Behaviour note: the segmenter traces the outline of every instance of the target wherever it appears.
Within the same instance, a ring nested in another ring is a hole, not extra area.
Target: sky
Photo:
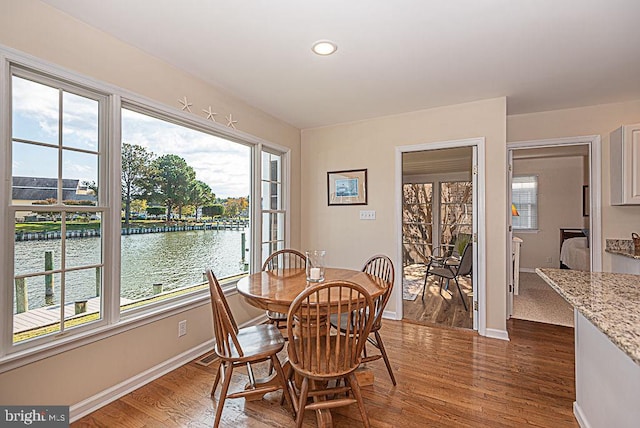
[[[248,196],[250,191],[250,147],[134,112],[130,110],[122,109],[122,142],[141,145],[157,156],[172,154],[182,157],[196,171],[196,178],[208,184],[218,198]],[[98,101],[64,91],[62,102],[62,136],[64,146],[88,151],[62,150],[62,172],[63,178],[97,182],[98,116]],[[13,97],[13,138],[57,145],[59,136],[59,91],[53,88],[14,76],[12,84]],[[13,141],[12,176],[21,176],[57,178],[58,149]]]

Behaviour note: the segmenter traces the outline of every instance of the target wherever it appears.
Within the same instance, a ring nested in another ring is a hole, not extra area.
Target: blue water
[[[166,291],[203,282],[203,274],[206,268],[212,268],[218,278],[224,278],[242,272],[241,259],[241,231],[222,230],[218,231],[201,231],[174,232],[130,235],[121,236],[121,297],[135,300],[153,295],[153,284],[161,283]],[[61,267],[61,240],[34,241],[15,242],[15,275],[44,271],[44,251],[53,251],[54,270]],[[101,263],[101,237],[66,239],[66,266],[84,266]],[[65,284],[65,299],[67,303],[96,296],[96,269],[83,269],[66,273]],[[46,305],[44,276],[27,278],[29,309],[42,307]],[[60,302],[60,274],[54,276],[54,297],[48,304],[56,304]],[[245,229],[247,248],[249,247],[249,229]],[[247,250],[246,261],[251,257]]]

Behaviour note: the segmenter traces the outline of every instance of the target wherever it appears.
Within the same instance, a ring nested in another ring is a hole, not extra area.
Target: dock
[[[29,310],[25,312],[14,315],[14,327],[13,332],[14,334],[49,325],[59,323],[60,321],[60,304]],[[100,298],[96,297],[87,300],[86,305],[86,312],[76,315],[75,312],[75,302],[66,304],[64,308],[65,319],[68,319],[93,313],[98,313],[100,310]],[[121,298],[121,305],[133,302],[131,299]]]

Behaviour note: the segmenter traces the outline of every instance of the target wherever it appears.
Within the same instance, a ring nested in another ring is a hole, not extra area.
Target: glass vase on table
[[[325,259],[326,251],[322,250],[314,250],[305,252],[306,258],[306,276],[308,282],[320,282],[324,281],[325,273]]]

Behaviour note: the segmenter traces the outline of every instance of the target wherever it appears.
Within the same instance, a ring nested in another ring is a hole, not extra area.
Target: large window
[[[249,267],[248,239],[250,235],[249,223],[249,196],[251,184],[251,147],[128,109],[122,109],[122,199],[121,280],[120,285],[121,309],[125,311],[164,300],[171,297],[201,290],[205,280],[202,274],[210,267],[218,278],[222,279],[246,272]]]
[[[261,267],[251,265],[286,245],[285,230],[287,211],[284,201],[286,152],[268,143],[130,95],[49,66],[50,74],[12,65],[0,71],[4,83],[1,103],[10,107],[1,121],[12,131],[2,137],[3,187],[0,191],[1,203],[9,218],[3,218],[0,235],[6,244],[0,251],[2,271],[0,302],[6,323],[1,323],[0,361],[12,353],[36,348],[38,352],[80,338],[108,333],[112,327],[132,328],[149,317],[159,319],[175,308],[198,303],[209,296],[204,271],[210,267],[223,282],[231,286],[238,277]],[[256,208],[251,205],[253,200],[261,201]]]
[[[13,342],[17,343],[53,333],[57,334],[102,319],[102,291],[103,245],[101,220],[106,209],[98,197],[98,190],[101,184],[99,171],[104,163],[102,154],[105,100],[103,95],[19,69],[13,68],[11,78],[11,154],[12,192],[8,210],[14,219],[13,226]],[[88,309],[92,316],[82,316]]]
[[[538,210],[537,197],[538,183],[537,176],[517,176],[512,178],[512,202],[516,209],[512,218],[512,225],[515,230],[538,230]]]

